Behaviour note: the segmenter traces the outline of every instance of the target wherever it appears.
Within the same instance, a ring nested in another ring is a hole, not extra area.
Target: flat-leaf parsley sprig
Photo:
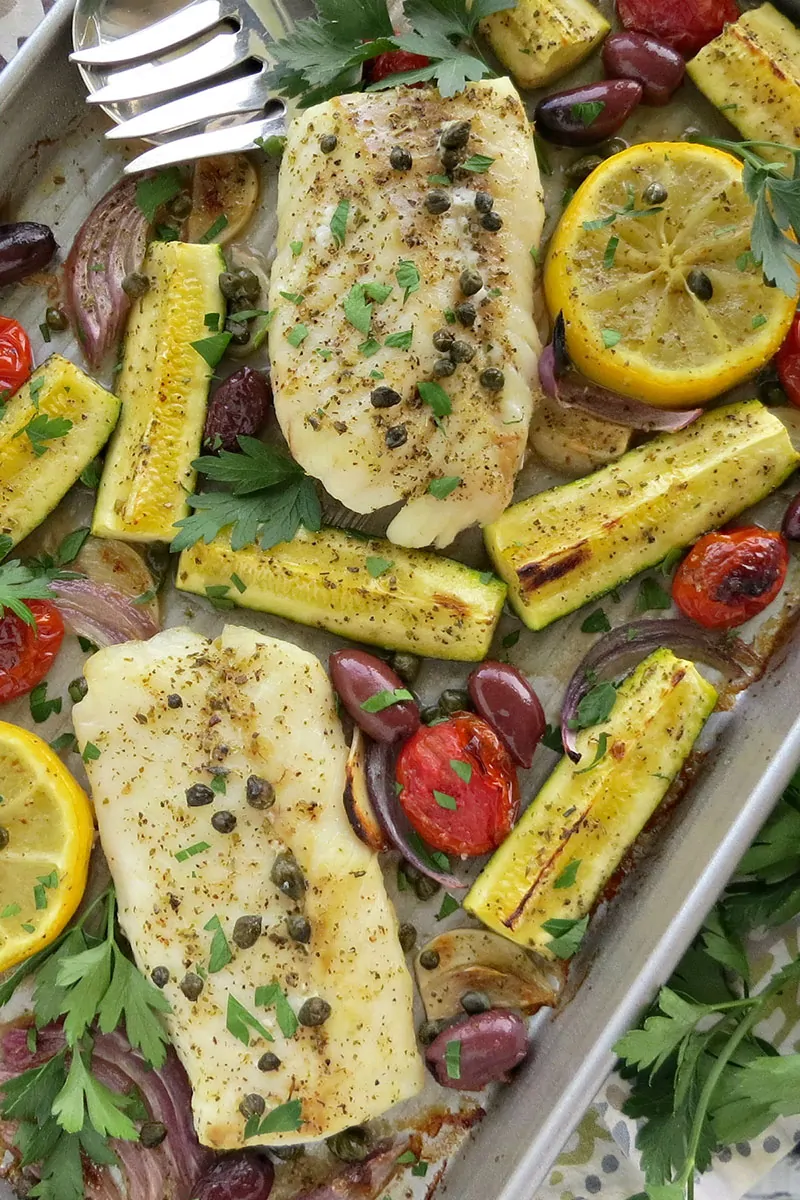
[[[299,22],[292,32],[272,46],[276,64],[269,73],[269,83],[278,92],[298,99],[302,108],[336,95],[363,89],[362,64],[385,52],[399,49],[427,56],[430,64],[412,71],[395,74],[371,86],[376,89],[408,82],[435,81],[442,96],[451,97],[464,89],[467,83],[493,74],[474,39],[479,22],[495,12],[516,7],[516,0],[425,0],[407,0],[404,13],[409,30],[395,34],[386,0],[316,0],[317,17]]]

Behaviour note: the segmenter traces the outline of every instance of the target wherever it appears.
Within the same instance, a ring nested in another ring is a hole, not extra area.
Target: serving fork
[[[252,149],[263,140],[285,132],[286,104],[271,92],[266,77],[272,61],[269,45],[291,29],[293,22],[280,0],[258,0],[261,13],[255,9],[256,0],[197,0],[125,36],[102,40],[102,5],[95,0],[78,0],[73,28],[75,50],[70,57],[80,68],[89,89],[88,103],[101,106],[119,123],[105,134],[109,140],[144,139],[161,143],[130,162],[124,172],[131,174],[192,159]],[[89,29],[99,27],[100,42],[92,46],[84,45]]]

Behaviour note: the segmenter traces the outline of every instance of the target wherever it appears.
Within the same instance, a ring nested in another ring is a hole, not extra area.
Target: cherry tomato
[[[686,616],[707,628],[716,629],[729,629],[740,625],[763,610],[776,597],[784,582],[788,564],[788,548],[786,540],[780,533],[767,531],[755,526],[707,534],[698,541],[680,565],[674,578],[672,590],[675,603]]]
[[[795,316],[791,327],[776,357],[776,364],[779,377],[783,388],[792,404],[800,407],[800,311]]]
[[[412,826],[433,848],[454,854],[475,856],[488,852],[500,845],[512,829],[519,810],[519,797],[516,773],[507,750],[489,723],[472,713],[460,713],[439,724],[421,727],[403,747],[398,758],[397,778],[401,786],[400,802]]]
[[[0,316],[0,402],[16,391],[30,376],[32,369],[32,354],[29,339],[23,327],[15,320]]]
[[[425,67],[429,65],[430,59],[426,56],[399,50],[381,53],[365,64],[365,74],[369,82],[374,83],[381,81],[392,75]]]
[[[63,640],[64,626],[59,610],[47,600],[32,600],[27,603],[37,623],[33,628],[8,609],[0,621],[0,703],[8,702],[28,693],[45,678],[52,666]]]
[[[686,58],[694,56],[701,48],[720,34],[726,23],[737,21],[740,14],[735,0],[617,0],[617,12],[623,27],[650,34],[676,49]]]

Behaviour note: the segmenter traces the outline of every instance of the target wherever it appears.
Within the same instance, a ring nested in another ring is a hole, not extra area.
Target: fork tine
[[[179,139],[154,148],[141,155],[125,167],[125,175],[162,167],[193,159],[244,151],[256,148],[255,140],[286,133],[285,112],[246,123]]]
[[[76,51],[70,55],[70,60],[85,66],[119,66],[136,59],[147,57],[155,57],[208,30],[220,22],[226,12],[220,0],[201,0],[190,4],[167,17],[129,35],[88,49]]]
[[[106,138],[113,141],[137,138],[149,138],[204,121],[235,113],[257,112],[262,109],[271,97],[262,72],[216,86],[151,109],[113,127],[106,134]]]
[[[87,97],[90,104],[112,104],[147,97],[198,83],[244,62],[249,54],[248,37],[239,33],[220,33],[205,44],[173,60],[159,64],[145,64],[116,73],[109,83]]]

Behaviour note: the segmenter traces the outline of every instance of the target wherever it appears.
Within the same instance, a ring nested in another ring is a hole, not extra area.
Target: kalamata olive
[[[798,493],[790,503],[787,508],[782,523],[782,532],[787,539],[794,540],[800,540],[800,493]]]
[[[347,649],[333,653],[329,660],[331,681],[345,708],[358,726],[370,737],[379,742],[389,743],[410,737],[420,725],[419,707],[414,700],[401,698],[397,702],[393,697],[399,692],[407,691],[402,679],[389,665],[371,654],[355,649]]]
[[[572,146],[592,145],[612,136],[624,123],[642,99],[643,89],[641,83],[628,79],[613,79],[585,85],[548,96],[539,102],[535,111],[535,122],[538,133],[556,144]]]
[[[468,679],[469,694],[477,712],[490,723],[505,744],[515,763],[526,768],[531,766],[535,750],[545,731],[546,723],[543,708],[534,690],[526,678],[512,665],[489,660],[482,663],[473,670]]]
[[[444,1030],[426,1049],[426,1059],[439,1083],[445,1087],[468,1091],[479,1091],[492,1082],[506,1082],[508,1077],[507,1073],[523,1061],[529,1051],[526,1026],[521,1017],[508,1010],[494,1009],[469,1016]]]
[[[46,267],[57,250],[57,244],[50,228],[42,224],[31,222],[13,222],[0,225],[0,286],[16,282],[37,271]]]
[[[270,1160],[249,1152],[237,1152],[218,1159],[191,1188],[192,1200],[268,1200],[274,1181],[274,1168]]]
[[[681,54],[670,46],[647,34],[633,31],[622,31],[608,36],[603,46],[602,57],[605,70],[608,77],[635,80],[643,86],[643,103],[656,106],[666,105],[683,80],[685,72],[685,63]]]
[[[212,397],[208,407],[204,433],[204,446],[206,450],[223,449],[234,451],[239,449],[238,437],[242,435],[255,436],[266,422],[272,397],[269,383],[265,374],[246,366],[231,374],[218,388]]]

